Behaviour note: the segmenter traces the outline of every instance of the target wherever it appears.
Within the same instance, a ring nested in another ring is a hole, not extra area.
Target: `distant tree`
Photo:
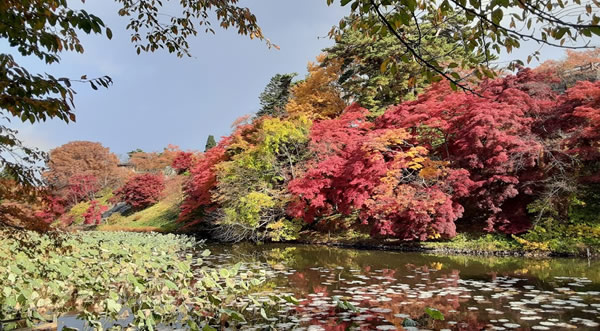
[[[166,167],[171,166],[175,158],[180,151],[178,146],[173,145],[169,145],[161,152],[132,152],[129,159],[129,163],[133,165],[138,172],[150,172],[154,173],[163,171]]]
[[[205,148],[205,152],[206,152],[217,145],[216,142],[216,141],[213,135],[209,135],[206,142]]]
[[[101,189],[100,184],[95,176],[90,174],[77,174],[69,178],[68,183],[68,189],[67,198],[71,204],[75,204],[82,201],[88,200],[92,200],[95,198],[95,194]]]
[[[287,74],[277,74],[271,78],[264,90],[259,97],[261,108],[255,116],[260,117],[265,115],[274,116],[281,116],[285,111],[285,107],[290,96],[290,89],[292,85],[292,81],[295,76],[297,76],[297,73],[291,73]]]
[[[71,9],[67,0],[2,0],[0,4],[0,37],[9,50],[5,53],[0,52],[0,118],[34,122],[55,118],[68,122],[75,121],[74,106],[75,83],[89,84],[94,91],[101,87],[107,87],[113,83],[109,76],[90,78],[86,76],[71,78],[29,72],[26,67],[18,63],[11,52],[18,53],[24,57],[34,57],[47,64],[60,63],[60,53],[69,51],[84,53],[81,34],[105,34],[108,39],[112,39],[112,32],[99,17],[82,10]],[[190,55],[188,39],[197,35],[198,30],[214,33],[212,22],[225,29],[233,28],[240,34],[266,41],[268,45],[272,45],[263,35],[255,17],[248,8],[240,7],[237,0],[179,1],[177,6],[168,6],[160,1],[113,0],[120,5],[118,14],[129,19],[126,29],[131,31],[131,41],[138,52],[153,52],[161,48],[180,57]],[[10,169],[20,182],[31,185],[36,183],[37,162],[43,160],[44,155],[33,149],[23,146],[14,134],[14,130],[2,125],[0,129],[0,166]],[[17,157],[15,161],[6,157],[7,153]]]
[[[108,210],[108,206],[103,205],[96,200],[92,200],[87,210],[83,214],[84,220],[84,224],[89,225],[97,225],[101,223],[102,217],[102,213]]]
[[[286,107],[287,112],[292,115],[304,114],[312,118],[331,118],[341,113],[347,105],[341,97],[341,90],[336,84],[339,78],[340,64],[334,64],[324,67],[316,63],[308,63],[308,74],[305,80],[295,85],[292,89],[292,96]],[[325,59],[325,55],[323,54],[317,57],[317,62],[322,63]]]
[[[600,79],[600,48],[578,52],[573,50],[567,50],[564,58],[560,60],[549,60],[542,63],[541,65],[534,69],[535,72],[539,72],[548,75],[557,76],[561,81],[561,88],[565,89],[569,87],[573,87],[577,82],[582,80],[595,81]]]
[[[144,151],[142,149],[138,148],[136,149],[131,151],[127,153],[128,157],[132,157],[133,154],[140,153],[144,153]]]
[[[73,177],[78,176],[92,176],[97,179],[99,189],[118,186],[124,177],[123,170],[117,166],[119,162],[115,154],[111,153],[109,149],[96,142],[82,141],[74,141],[61,146],[50,151],[48,159],[46,163],[48,170],[43,173],[43,177],[49,186],[60,196],[66,198],[69,192],[69,184]]]

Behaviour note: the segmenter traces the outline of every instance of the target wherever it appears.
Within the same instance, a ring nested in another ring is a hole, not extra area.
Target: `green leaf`
[[[240,322],[246,322],[246,321],[243,315],[236,311],[229,309],[224,309],[220,311],[229,316],[234,320]]]
[[[425,307],[425,313],[430,317],[435,320],[444,320],[444,317],[442,313],[437,309],[427,307],[426,309]]]
[[[266,320],[270,319],[269,318],[264,309],[265,308],[261,308],[260,313],[262,317]]]
[[[177,285],[173,282],[167,279],[165,279],[164,282],[167,287],[168,288],[172,290],[177,290],[179,289]]]
[[[227,278],[231,275],[230,274],[228,270],[223,268],[219,270],[219,273],[222,278]]]
[[[291,296],[283,296],[283,299],[289,303],[291,303],[295,305],[298,305],[299,303],[298,299],[293,296],[289,295]]]
[[[119,313],[122,307],[121,304],[120,304],[115,301],[111,299],[107,299],[106,302],[108,312]]]
[[[499,8],[492,12],[492,22],[496,24],[499,24],[501,21],[503,17],[503,10]]]
[[[388,64],[390,63],[391,59],[392,58],[387,58],[387,59],[383,61],[380,67],[380,69],[381,73],[385,73],[387,70]]]
[[[211,254],[210,250],[206,249],[207,250],[204,250],[201,254],[202,257],[206,257],[210,255]]]

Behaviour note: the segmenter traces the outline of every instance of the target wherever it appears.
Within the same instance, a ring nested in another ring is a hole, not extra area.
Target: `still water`
[[[422,330],[426,329],[475,330],[559,330],[563,329],[600,330],[600,261],[580,259],[531,259],[519,257],[493,257],[449,256],[415,253],[347,249],[319,246],[261,245],[240,244],[236,245],[208,245],[213,254],[204,261],[216,265],[244,262],[251,268],[268,269],[268,280],[261,290],[265,293],[292,294],[301,301],[298,305],[288,304],[269,314],[277,329],[340,330]],[[444,316],[444,321],[427,318],[425,308],[437,308]],[[341,309],[339,302],[352,304],[357,309]],[[268,325],[254,325],[249,329],[262,329]]]

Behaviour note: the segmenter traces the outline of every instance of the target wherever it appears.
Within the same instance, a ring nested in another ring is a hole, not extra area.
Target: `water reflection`
[[[270,279],[264,292],[290,293],[302,300],[299,305],[285,304],[276,314],[278,329],[341,330],[353,329],[368,330],[399,330],[414,320],[418,329],[489,330],[540,330],[561,329],[600,330],[600,262],[574,259],[535,259],[490,257],[442,256],[423,254],[342,249],[317,246],[253,245],[242,244],[234,246],[213,245],[209,248],[213,251],[212,262],[216,264],[231,263],[242,261],[269,268]],[[445,317],[445,321],[434,321],[424,313],[426,307],[438,308]],[[357,307],[357,311],[341,309],[338,303],[341,300]],[[256,325],[250,328],[259,329],[266,325]]]

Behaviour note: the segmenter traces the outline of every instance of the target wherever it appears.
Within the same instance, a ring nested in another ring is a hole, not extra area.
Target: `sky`
[[[235,31],[216,29],[215,35],[201,33],[190,41],[192,58],[179,58],[164,51],[137,54],[130,40],[130,32],[125,29],[128,20],[117,15],[118,7],[113,0],[87,0],[84,7],[87,11],[100,16],[113,32],[113,40],[108,40],[103,36],[82,34],[80,38],[85,49],[85,54],[61,53],[61,63],[48,66],[33,57],[21,58],[17,61],[31,72],[47,72],[57,76],[77,78],[85,74],[89,77],[111,76],[115,83],[108,89],[93,90],[87,85],[74,85],[77,91],[75,98],[77,121],[69,124],[56,120],[31,125],[13,122],[12,127],[19,129],[19,137],[29,146],[34,146],[46,151],[73,140],[98,141],[120,156],[140,147],[143,151],[160,151],[169,144],[174,144],[185,150],[203,150],[208,134],[218,137],[230,134],[232,122],[238,117],[256,112],[259,108],[258,96],[275,73],[298,72],[304,78],[307,63],[315,59],[322,49],[334,43],[327,36],[328,31],[349,11],[336,4],[328,7],[325,0],[245,0],[240,5],[249,7],[257,17],[264,34],[273,42],[279,46],[281,50],[270,49],[262,42],[238,35]],[[563,50],[545,49],[543,59],[563,57]],[[526,46],[510,57],[527,55],[536,45]],[[7,45],[0,43],[0,52],[15,54]]]

